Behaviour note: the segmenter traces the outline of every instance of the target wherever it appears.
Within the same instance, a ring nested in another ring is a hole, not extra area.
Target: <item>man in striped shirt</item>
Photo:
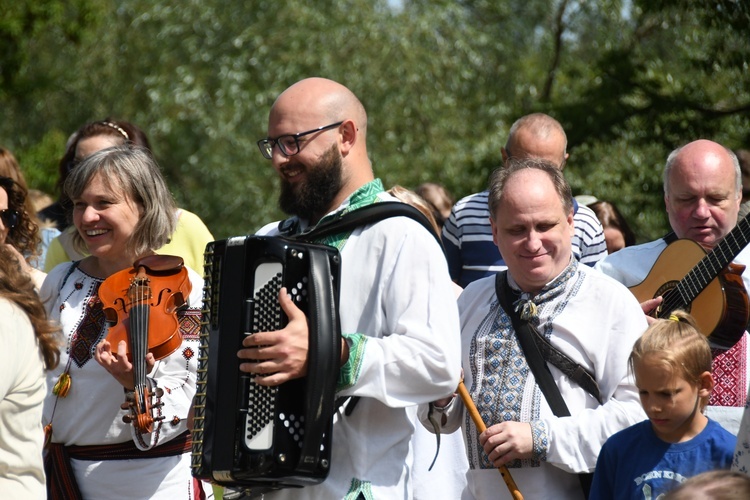
[[[457,202],[443,228],[442,237],[452,279],[463,287],[476,280],[507,268],[493,240],[489,219],[488,194],[487,190],[465,197]],[[533,113],[517,120],[511,127],[506,145],[501,150],[504,163],[509,157],[524,158],[540,158],[556,163],[562,171],[569,156],[566,151],[567,137],[559,122],[546,114]],[[581,263],[591,266],[608,254],[601,224],[592,210],[573,199],[575,232],[572,242],[573,254]]]

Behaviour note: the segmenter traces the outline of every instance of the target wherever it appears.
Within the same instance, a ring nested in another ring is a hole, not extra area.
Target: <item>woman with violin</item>
[[[190,469],[190,436],[185,425],[195,389],[203,280],[174,256],[155,255],[154,250],[162,247],[173,232],[175,204],[156,163],[146,149],[130,146],[115,146],[90,155],[66,179],[64,189],[72,201],[76,244],[90,255],[81,260],[60,264],[49,273],[40,292],[51,318],[60,322],[65,337],[59,367],[48,374],[50,392],[45,402],[44,418],[49,444],[45,459],[49,498],[185,498],[199,498],[199,486],[192,479]]]

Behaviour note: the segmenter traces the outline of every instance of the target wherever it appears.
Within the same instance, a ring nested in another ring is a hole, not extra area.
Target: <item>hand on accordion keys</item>
[[[308,343],[309,339],[307,317],[293,302],[291,297],[287,292],[286,288],[281,288],[279,295],[279,304],[289,320],[287,325],[280,330],[268,332],[259,332],[245,337],[243,341],[244,349],[238,350],[238,357],[248,361],[240,364],[240,370],[247,373],[256,374],[255,381],[258,385],[269,386],[279,385],[289,380],[305,376],[307,372]]]

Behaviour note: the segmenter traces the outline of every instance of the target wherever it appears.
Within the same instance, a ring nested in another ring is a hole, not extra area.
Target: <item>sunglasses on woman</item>
[[[2,209],[0,212],[0,219],[2,220],[3,224],[6,228],[11,228],[15,227],[18,223],[19,219],[19,214],[16,210],[10,209]]]

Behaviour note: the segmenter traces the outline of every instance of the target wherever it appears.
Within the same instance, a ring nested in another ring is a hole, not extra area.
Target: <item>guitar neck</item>
[[[750,220],[747,216],[738,222],[734,229],[727,234],[711,252],[707,253],[679,283],[676,287],[686,304],[691,303],[705,288],[710,282],[718,276],[747,245],[750,241]]]

